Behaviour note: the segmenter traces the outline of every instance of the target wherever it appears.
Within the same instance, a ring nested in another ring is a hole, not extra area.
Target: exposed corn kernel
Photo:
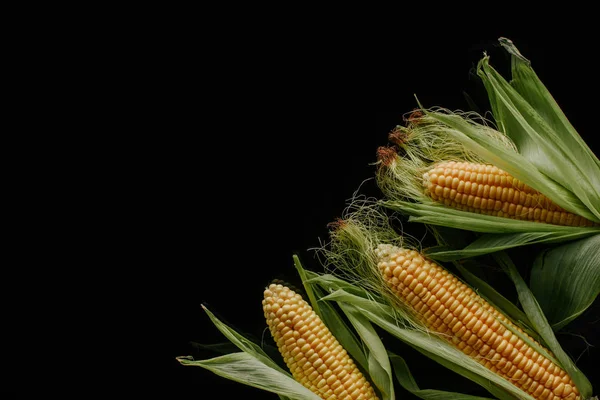
[[[436,165],[423,175],[423,185],[426,195],[451,207],[461,210],[511,218],[515,219],[569,226],[599,226],[599,224],[577,215],[565,211],[542,194],[500,169],[495,168],[493,172],[485,172],[492,170],[489,165],[464,162],[443,162]]]
[[[429,285],[411,286],[413,279],[395,282],[384,275],[384,279],[401,301],[412,309],[416,316],[431,330],[443,333],[442,337],[455,345],[463,352],[525,391],[537,399],[547,399],[553,397],[557,399],[564,399],[574,393],[573,399],[580,400],[579,393],[570,379],[562,369],[536,351],[503,325],[506,324],[534,341],[502,314],[460,281],[437,264],[414,251],[387,245],[380,245],[376,250],[379,260],[379,269],[383,271],[385,264],[394,261],[399,265],[413,266],[410,274],[421,278],[425,272],[429,276],[434,276]],[[409,300],[413,295],[419,298],[423,306],[417,309]],[[398,261],[403,259],[404,265]],[[418,288],[419,293],[413,293]]]
[[[271,284],[264,292],[263,308],[265,317],[270,331],[289,369],[296,380],[319,396],[324,399],[365,400],[378,399],[372,387],[355,365],[353,361],[305,300],[287,287],[280,284]]]

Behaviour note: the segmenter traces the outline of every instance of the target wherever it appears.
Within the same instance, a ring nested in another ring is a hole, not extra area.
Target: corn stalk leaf
[[[194,360],[189,357],[178,357],[177,359],[183,366],[196,366],[204,368],[222,377],[250,386],[284,396],[290,399],[299,400],[318,400],[321,398],[296,381],[288,374],[283,373],[277,369],[272,368],[250,354],[245,352],[239,352],[204,360]]]
[[[369,371],[369,362],[360,342],[335,309],[330,303],[318,301],[326,294],[315,283],[311,278],[315,278],[320,275],[304,269],[298,257],[294,255],[294,260],[295,266],[301,278],[303,285],[310,300],[311,305],[323,322],[342,346],[350,355],[363,371]]]
[[[260,347],[237,332],[233,329],[222,322],[211,312],[204,306],[202,307],[218,330],[222,333],[236,346],[241,350],[247,353],[267,366],[283,373],[287,373],[272,360]]]
[[[425,400],[492,400],[488,398],[453,392],[428,389],[420,389],[410,371],[408,366],[403,358],[394,354],[390,354],[390,359],[394,368],[395,376],[402,387],[416,396]]]
[[[600,293],[600,234],[542,252],[536,259],[531,272],[530,285],[532,291],[549,321],[555,331],[559,330],[586,310]]]
[[[357,308],[349,304],[343,303],[338,304],[349,320],[365,345],[369,350],[368,360],[369,364],[369,374],[373,382],[380,392],[384,400],[393,400],[395,397],[394,393],[393,376],[389,359],[385,348],[382,342],[369,320],[361,314]]]
[[[447,342],[430,333],[413,328],[403,327],[399,324],[391,307],[346,292],[342,290],[338,290],[322,299],[333,301],[350,303],[357,307],[362,314],[372,322],[442,365],[477,383],[502,400],[526,399],[533,400],[531,396],[475,361]]]
[[[592,395],[592,388],[591,384],[585,375],[577,368],[575,364],[564,351],[560,345],[538,302],[529,288],[521,276],[510,258],[504,252],[494,253],[494,258],[510,277],[515,285],[519,299],[533,327],[545,342],[548,347],[554,354],[562,367],[569,375],[577,387],[581,394],[582,398],[586,399]]]

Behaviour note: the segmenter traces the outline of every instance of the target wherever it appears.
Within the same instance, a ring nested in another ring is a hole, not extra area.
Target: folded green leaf
[[[408,366],[403,358],[397,355],[390,354],[390,359],[394,368],[395,376],[402,387],[421,399],[428,400],[492,400],[488,398],[460,393],[428,389],[420,389],[410,371]]]
[[[331,274],[318,274],[310,271],[306,271],[308,280],[306,282],[313,284],[317,284],[327,291],[342,289],[350,293],[360,296],[365,296],[367,292],[362,288],[358,286],[354,285]]]
[[[278,369],[275,369],[248,353],[244,352],[238,352],[206,360],[194,360],[187,357],[177,357],[178,361],[183,365],[188,366],[196,366],[204,368],[222,377],[253,387],[278,394],[294,400],[320,400],[320,397],[315,394],[293,379],[290,375],[283,373]]]
[[[587,212],[595,215],[595,220],[600,219],[600,214],[596,206],[600,201],[600,193],[595,189],[589,177],[585,175],[577,164],[582,161],[575,158],[575,152],[570,152],[558,135],[523,97],[497,72],[489,64],[489,58],[485,57],[479,64],[478,74],[482,79],[488,91],[493,93],[492,105],[495,118],[504,131],[513,141],[519,150],[519,154],[535,167],[539,172],[551,178],[578,198],[580,203],[584,204]],[[556,196],[554,192],[531,185],[542,192],[569,211],[577,213],[591,219],[588,215],[580,213],[584,208],[579,208],[579,204],[566,202],[561,196]],[[600,172],[593,162],[592,165],[596,169],[591,171],[591,178],[595,181]],[[523,177],[529,179],[528,174],[524,172]],[[583,156],[587,158],[588,154],[584,152]]]
[[[386,350],[382,342],[369,320],[355,307],[349,304],[343,303],[338,303],[341,308],[357,332],[365,346],[369,349],[369,354],[368,358],[369,364],[369,374],[373,382],[380,392],[384,400],[395,398],[391,366],[388,357]]]
[[[297,255],[293,255],[293,259],[295,267],[300,277],[307,295],[310,304],[317,315],[322,318],[322,317],[317,300],[310,284],[307,284],[307,280],[308,280],[306,272],[303,267],[299,258]]]
[[[554,234],[546,232],[531,232],[529,233],[497,234],[486,234],[482,236],[463,249],[459,250],[435,249],[428,250],[427,254],[432,258],[441,261],[450,261],[478,256],[522,246],[544,243],[553,243],[569,241],[589,236],[592,232],[566,233],[558,233]]]
[[[585,311],[594,301],[600,292],[600,234],[591,237],[569,243],[542,253],[536,258],[531,272],[530,287],[550,323],[555,331],[563,327]]]
[[[517,247],[542,243],[560,243],[579,239],[595,235],[600,233],[600,227],[573,227],[524,221],[473,213],[429,203],[415,203],[403,201],[383,201],[383,206],[410,216],[409,221],[432,225],[478,232],[486,233],[462,249],[452,250],[443,247],[429,248],[426,255],[440,261],[449,261],[473,257]]]
[[[600,232],[600,227],[579,227],[565,226],[527,221],[473,213],[459,210],[432,203],[417,203],[395,200],[393,201],[381,201],[382,206],[411,216],[410,221],[418,222],[485,233],[517,233],[546,232],[554,235],[565,234],[573,234],[592,235]]]
[[[202,307],[216,327],[235,345],[240,349],[254,357],[266,365],[283,373],[287,373],[272,360],[260,347],[243,336],[222,322],[213,314],[206,307],[202,306]]]
[[[513,281],[515,285],[521,303],[526,314],[531,322],[532,326],[542,338],[548,347],[555,355],[561,366],[569,375],[577,387],[581,394],[582,398],[586,399],[592,395],[592,388],[591,384],[585,375],[577,368],[575,364],[564,351],[557,340],[552,329],[545,316],[539,304],[528,287],[509,257],[504,252],[494,253],[494,257],[498,263],[506,272]]]
[[[499,38],[500,43],[511,55],[511,68],[512,76],[511,85],[521,95],[546,123],[552,129],[548,132],[553,135],[552,139],[560,149],[564,149],[571,162],[579,167],[583,176],[589,179],[593,187],[600,191],[600,161],[587,145],[569,121],[545,86],[531,67],[529,60],[522,56],[510,40],[503,38]]]

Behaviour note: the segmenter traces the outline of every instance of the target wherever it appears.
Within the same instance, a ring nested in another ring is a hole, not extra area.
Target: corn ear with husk
[[[535,322],[535,328],[513,320],[496,304],[482,297],[455,276],[411,246],[410,241],[397,236],[392,240],[391,228],[383,216],[376,221],[372,210],[367,216],[356,213],[337,223],[329,248],[324,250],[329,268],[348,281],[359,282],[361,287],[376,297],[362,296],[339,289],[326,299],[353,304],[369,320],[413,346],[424,354],[479,383],[478,378],[490,379],[490,373],[494,374],[493,385],[483,386],[499,398],[506,396],[540,399],[588,399],[591,395],[591,385],[558,345],[549,326],[533,305],[524,310]],[[478,364],[483,369],[475,367],[471,362]],[[495,292],[496,299],[502,296]]]
[[[354,362],[307,302],[299,295],[286,286],[272,284],[264,291],[263,310],[272,336],[294,378],[303,385],[322,398],[326,399],[333,398],[355,400],[359,399],[370,400],[378,399],[370,384],[356,366]]]
[[[409,214],[413,221],[498,235],[490,246],[487,237],[472,245],[470,250],[478,250],[478,254],[534,243],[567,241],[579,239],[600,233],[600,162],[574,129],[530,67],[530,63],[521,56],[510,41],[501,38],[501,42],[512,55],[513,81],[509,84],[491,67],[487,56],[479,63],[478,72],[488,90],[495,123],[473,113],[453,113],[442,109],[420,110],[407,118],[407,126],[398,126],[389,136],[394,146],[379,148],[377,182],[386,196],[385,206]],[[455,253],[456,259],[467,255]]]
[[[391,370],[386,355],[385,360],[372,354],[363,345],[330,304],[317,304],[318,299],[324,294],[319,289],[306,286],[307,296],[313,305],[307,303],[302,297],[299,290],[281,281],[275,281],[264,290],[263,310],[267,325],[288,370],[282,367],[259,346],[222,322],[207,309],[203,308],[213,323],[241,352],[233,353],[207,360],[195,360],[189,356],[177,358],[180,363],[187,366],[200,366],[222,377],[277,394],[282,398],[306,400],[325,399],[367,400],[374,399],[391,400],[395,398],[391,381]],[[298,258],[293,258],[303,281],[307,280],[308,271],[303,269]],[[387,371],[382,369],[380,363],[385,365],[387,361]],[[372,386],[369,379],[375,382],[377,389]],[[376,394],[376,390],[381,394],[381,398]]]

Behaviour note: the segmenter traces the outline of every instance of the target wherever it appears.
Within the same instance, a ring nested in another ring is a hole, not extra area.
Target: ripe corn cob
[[[372,387],[355,365],[353,361],[305,300],[287,287],[280,284],[271,284],[264,292],[263,308],[265,317],[272,335],[287,365],[295,379],[323,399],[369,400],[377,398]]]
[[[464,353],[470,356],[490,370],[498,374],[537,399],[552,400],[564,399],[580,400],[579,392],[566,372],[536,351],[498,321],[506,323],[522,333],[521,329],[512,324],[507,318],[446,270],[414,251],[388,245],[380,245],[376,251],[379,260],[378,267],[384,279],[392,290],[429,329],[441,333],[443,338],[454,344]]]
[[[566,211],[542,194],[495,166],[466,162],[457,162],[451,161],[437,164],[423,175],[423,184],[426,194],[434,200],[441,202],[448,206],[461,210],[515,219],[569,226],[593,226],[597,224],[578,215]]]

